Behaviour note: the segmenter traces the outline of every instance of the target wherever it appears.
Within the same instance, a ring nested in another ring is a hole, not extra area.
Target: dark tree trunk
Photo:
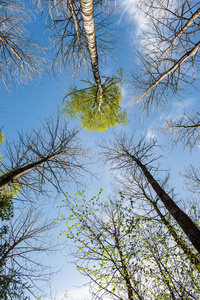
[[[190,241],[198,252],[200,253],[200,230],[190,218],[187,214],[182,211],[171,198],[163,189],[147,169],[145,165],[142,164],[140,160],[135,157],[135,156],[128,153],[126,154],[131,157],[131,158],[143,172],[143,173],[155,192],[166,208],[180,226],[187,236]]]

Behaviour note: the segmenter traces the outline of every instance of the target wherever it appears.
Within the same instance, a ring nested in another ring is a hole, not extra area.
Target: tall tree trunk
[[[98,91],[100,98],[100,106],[102,102],[102,94],[103,92],[99,70],[98,58],[96,41],[95,32],[94,17],[94,13],[93,0],[80,0],[83,23],[87,41],[89,54],[90,56],[92,69],[96,84],[97,84]]]
[[[187,214],[182,211],[171,198],[163,189],[147,169],[146,166],[141,163],[141,161],[127,151],[126,153],[137,165],[142,171],[148,181],[157,195],[164,205],[169,212],[180,226],[187,236],[190,241],[198,252],[200,253],[200,230],[190,218]]]

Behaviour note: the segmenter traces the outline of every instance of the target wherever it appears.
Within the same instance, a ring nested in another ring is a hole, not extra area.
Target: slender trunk
[[[156,87],[165,77],[169,75],[173,72],[186,60],[190,57],[193,57],[198,51],[200,47],[200,40],[194,47],[180,58],[170,69],[165,72],[145,91],[145,95],[146,94],[152,89]]]
[[[72,17],[75,25],[75,29],[78,43],[79,49],[81,52],[81,46],[80,35],[79,28],[78,19],[75,11],[74,4],[73,0],[68,0],[69,7],[71,14]]]
[[[97,84],[98,92],[100,96],[100,102],[102,102],[102,96],[103,90],[100,77],[99,70],[98,58],[96,41],[95,32],[94,17],[94,13],[93,0],[80,0],[83,23],[87,41],[89,54],[90,56],[92,69],[96,84]]]
[[[44,164],[49,161],[55,157],[59,155],[60,154],[53,154],[53,155],[46,157],[36,162],[32,163],[29,164],[23,167],[19,168],[17,168],[1,176],[0,177],[0,190],[4,188],[13,182],[15,179],[20,177],[26,173]]]
[[[134,299],[133,291],[135,292],[138,297],[139,300],[143,300],[143,299],[140,295],[135,288],[134,289],[131,283],[130,277],[124,256],[121,248],[120,245],[118,237],[117,229],[115,227],[115,239],[116,247],[119,253],[121,264],[122,272],[126,285],[128,292],[128,299],[130,300]]]
[[[167,285],[168,288],[171,296],[171,298],[169,299],[176,300],[173,290],[173,289],[170,284],[170,280],[169,280],[167,275],[168,271],[166,267],[156,256],[153,249],[151,247],[148,242],[149,241],[146,241],[149,246],[150,250],[155,261],[159,269],[161,275],[161,279],[164,285]],[[162,268],[163,266],[164,270]],[[174,288],[176,288],[175,286]],[[171,279],[171,276],[170,277]]]
[[[164,205],[165,207],[173,217],[180,226],[187,236],[190,241],[198,252],[200,253],[200,230],[195,224],[188,216],[188,215],[181,210],[171,198],[163,189],[147,169],[146,166],[141,163],[141,161],[134,156],[127,152],[126,153],[137,165],[142,171],[148,181],[157,195]]]

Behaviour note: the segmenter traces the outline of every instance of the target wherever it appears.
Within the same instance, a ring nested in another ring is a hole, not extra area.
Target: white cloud
[[[155,130],[151,129],[148,129],[146,133],[145,138],[147,140],[155,139],[156,138],[156,134]]]
[[[175,101],[171,103],[170,111],[169,109],[167,112],[163,113],[160,114],[160,120],[162,121],[169,118],[176,119],[180,118],[184,113],[184,111],[188,111],[192,109],[194,107],[195,103],[195,98],[187,98],[189,99],[184,99],[184,101],[183,102],[179,101]]]
[[[163,16],[163,23],[166,18],[166,16],[171,17],[173,16],[173,13],[170,13],[170,8],[172,11],[178,6],[178,1],[174,0],[164,1],[153,3],[154,8],[151,6],[153,1],[149,1],[149,3],[144,1],[136,0],[119,0],[119,7],[122,11],[121,16],[119,22],[119,24],[126,15],[126,22],[133,23],[134,30],[130,29],[130,35],[134,42],[139,41],[138,45],[140,47],[141,41],[146,42],[145,48],[148,49],[155,49],[155,43],[159,43],[156,47],[165,47],[165,44],[160,43],[160,41],[157,41],[157,33],[154,28],[154,24],[153,20],[158,18],[158,16],[160,20]],[[141,52],[144,48],[141,44]],[[167,6],[168,10],[165,9],[165,6]]]
[[[81,287],[73,288],[69,290],[68,289],[69,300],[87,300],[91,299],[91,295],[89,291],[89,286],[85,286]]]
[[[89,286],[85,286],[81,287],[76,287],[68,289],[66,293],[59,293],[56,295],[56,299],[59,300],[63,299],[70,300],[91,300],[91,295],[89,291]]]
[[[138,10],[138,4],[141,2],[138,0],[120,0],[119,2],[119,6],[122,10],[122,12],[121,17],[119,21],[120,23],[123,17],[123,16],[127,14],[130,22],[134,22],[135,26],[136,26],[136,30],[134,31],[134,35],[138,37],[139,36],[142,34],[142,30],[146,29],[147,28],[147,24],[145,14],[141,11]]]

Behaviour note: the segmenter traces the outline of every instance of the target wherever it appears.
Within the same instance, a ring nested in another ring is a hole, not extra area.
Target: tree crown
[[[104,131],[111,127],[113,127],[118,124],[127,124],[127,115],[126,110],[122,109],[120,105],[122,101],[122,94],[120,86],[120,82],[122,81],[122,75],[120,70],[117,75],[111,78],[107,78],[102,86],[103,88],[102,99],[98,92],[98,89],[96,84],[90,82],[87,88],[78,90],[77,86],[69,88],[69,93],[66,95],[62,111],[66,118],[68,117],[78,119],[76,118],[80,118],[82,128],[86,129],[90,131]]]

